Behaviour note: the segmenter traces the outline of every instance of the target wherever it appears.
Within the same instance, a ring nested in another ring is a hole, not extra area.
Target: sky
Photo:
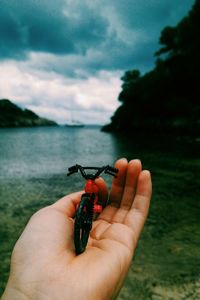
[[[120,92],[122,83],[120,79],[126,70],[139,69],[143,75],[154,67],[155,59],[154,53],[160,48],[159,41],[161,30],[166,26],[174,26],[188,13],[195,1],[190,0],[46,0],[0,0],[0,99],[9,99],[23,108],[29,108],[41,116],[54,120],[60,124],[76,121],[87,124],[102,124],[109,123],[110,118],[120,103],[117,99]]]

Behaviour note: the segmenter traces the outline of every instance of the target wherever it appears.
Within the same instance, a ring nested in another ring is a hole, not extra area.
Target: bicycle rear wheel
[[[76,254],[80,254],[85,251],[86,246],[88,241],[90,231],[92,227],[93,207],[93,201],[91,200],[91,196],[84,194],[81,199],[79,206],[76,212],[74,228],[74,241],[76,252]]]

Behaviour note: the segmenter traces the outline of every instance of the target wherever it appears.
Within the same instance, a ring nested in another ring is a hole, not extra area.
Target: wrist
[[[29,300],[32,299],[23,293],[25,292],[23,292],[19,289],[18,288],[7,285],[7,286],[0,300]]]
[[[53,299],[46,294],[34,289],[32,285],[31,286],[29,289],[28,286],[19,287],[18,285],[12,284],[9,282],[8,282],[4,292],[0,300],[36,300],[34,299],[41,300],[48,300]]]

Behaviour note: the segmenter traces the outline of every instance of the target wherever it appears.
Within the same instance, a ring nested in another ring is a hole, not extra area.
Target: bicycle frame
[[[69,172],[67,175],[69,176],[79,171],[84,179],[86,179],[86,183],[84,188],[85,192],[82,196],[79,205],[77,205],[76,210],[74,229],[74,241],[76,252],[77,254],[81,254],[85,250],[89,236],[90,231],[92,227],[93,215],[96,214],[100,214],[107,203],[105,202],[107,201],[105,198],[104,202],[99,200],[99,190],[98,186],[95,182],[95,179],[99,177],[101,173],[105,172],[105,173],[116,177],[115,173],[118,173],[118,169],[109,166],[109,165],[101,167],[83,167],[79,165],[75,165],[67,169]],[[97,172],[93,174],[91,173],[86,173],[85,170],[94,170]]]
[[[99,189],[97,185],[94,180],[90,179],[87,179],[84,189],[86,194],[88,194],[92,197],[89,198],[93,200],[90,201],[94,201],[94,213],[101,213],[103,209],[106,204],[107,203],[100,203],[98,205],[99,196],[98,198]],[[93,197],[94,199],[94,200],[92,199]]]

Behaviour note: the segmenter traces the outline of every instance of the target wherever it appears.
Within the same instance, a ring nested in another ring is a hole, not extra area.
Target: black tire
[[[83,195],[78,208],[76,212],[74,228],[74,241],[76,252],[76,254],[80,254],[85,251],[86,246],[88,241],[89,235],[92,225],[93,205],[91,202],[90,197],[87,195]]]

